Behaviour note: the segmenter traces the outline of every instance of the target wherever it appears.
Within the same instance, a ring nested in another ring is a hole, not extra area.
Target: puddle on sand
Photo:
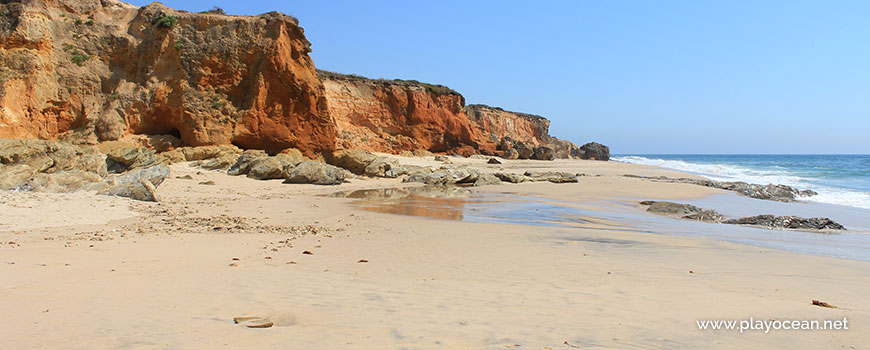
[[[466,188],[454,187],[427,186],[418,187],[375,189],[334,193],[328,196],[357,199],[352,205],[363,210],[392,214],[472,222],[557,227],[584,230],[599,230],[705,238],[823,256],[870,261],[870,234],[847,231],[834,235],[823,235],[811,232],[770,230],[743,226],[707,223],[676,219],[647,213],[633,206],[616,202],[584,203],[579,207],[574,203],[545,199],[526,194],[509,193],[477,192]],[[578,235],[576,231],[565,230],[558,233],[560,239],[612,244],[628,244],[633,241],[603,240]],[[716,208],[723,202],[708,203],[705,207]],[[586,204],[599,208],[597,210],[587,209]]]
[[[586,229],[599,229],[638,232],[649,232],[625,227],[615,218],[601,218],[599,212],[566,206],[559,202],[530,196],[526,194],[487,192],[477,192],[459,187],[425,186],[421,187],[373,189],[334,193],[329,196],[358,199],[353,205],[358,208],[374,212],[471,222],[516,224],[538,226],[566,227]]]

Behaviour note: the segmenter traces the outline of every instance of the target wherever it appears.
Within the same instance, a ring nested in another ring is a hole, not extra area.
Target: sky
[[[164,0],[166,6],[196,12],[219,6],[232,15],[252,15],[276,10],[297,17],[311,45],[316,68],[377,78],[411,79],[450,86],[464,95],[467,101],[545,116],[551,120],[550,134],[582,144],[593,140],[608,145],[614,154],[825,154],[870,154],[870,1],[627,1],[358,1],[296,1]],[[140,7],[150,2],[131,1]]]

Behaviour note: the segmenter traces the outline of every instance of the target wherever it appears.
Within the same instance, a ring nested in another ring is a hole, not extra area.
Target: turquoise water
[[[658,166],[698,174],[714,180],[725,181],[742,181],[763,184],[783,184],[816,191],[820,195],[805,199],[811,201],[870,209],[870,155],[619,155],[611,158],[615,161]]]

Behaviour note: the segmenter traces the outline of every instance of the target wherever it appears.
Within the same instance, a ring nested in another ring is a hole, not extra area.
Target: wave
[[[741,181],[760,184],[782,184],[804,189],[810,189],[819,193],[817,196],[803,198],[810,201],[848,206],[866,209],[870,209],[870,193],[824,185],[825,180],[800,176],[789,171],[787,167],[773,166],[762,168],[754,168],[733,164],[711,163],[696,163],[675,159],[661,159],[638,156],[617,156],[610,159],[619,162],[654,166],[672,169],[699,175],[718,181]]]

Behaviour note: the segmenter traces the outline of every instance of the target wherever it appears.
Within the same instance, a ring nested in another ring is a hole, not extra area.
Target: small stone
[[[495,158],[490,158],[487,163],[488,164],[502,164],[502,162]]]
[[[357,262],[360,263],[368,263],[369,261],[365,259],[361,259]]]
[[[211,180],[207,180],[209,181],[203,181],[198,184],[202,185],[215,185],[215,182]]]
[[[306,250],[305,252],[304,250],[302,254],[307,255],[312,255],[314,254],[310,251]]]

